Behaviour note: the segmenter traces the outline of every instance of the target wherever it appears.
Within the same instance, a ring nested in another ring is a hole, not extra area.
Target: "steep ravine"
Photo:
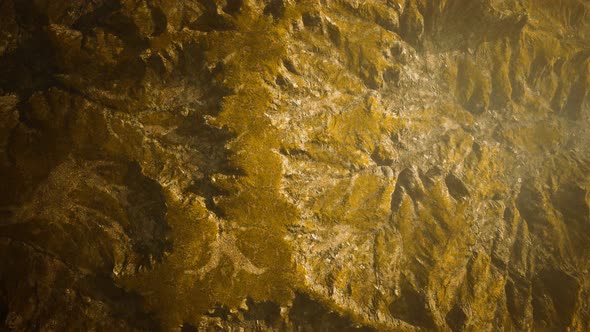
[[[92,330],[201,331],[405,331],[590,330],[590,4],[583,0],[321,0],[201,0],[197,1],[139,0],[2,0],[0,8],[0,331]]]

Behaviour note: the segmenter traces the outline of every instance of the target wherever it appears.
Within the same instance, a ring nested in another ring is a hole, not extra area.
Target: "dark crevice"
[[[391,166],[393,163],[393,159],[383,155],[384,154],[380,153],[379,149],[375,149],[371,155],[371,159],[375,162],[376,165],[381,166]]]
[[[282,61],[285,68],[290,72],[294,74],[298,75],[300,74],[298,70],[296,68],[292,60],[288,59],[283,59],[283,61]]]
[[[109,306],[114,318],[123,320],[136,329],[156,331],[161,329],[158,322],[154,318],[152,314],[145,312],[142,303],[142,298],[138,294],[130,292],[116,286],[113,280],[108,276],[102,276],[98,275],[85,278],[80,281],[81,292],[95,300],[101,301]]]
[[[9,305],[8,305],[6,296],[5,292],[0,292],[0,327],[5,327],[5,322],[8,315],[10,311]],[[0,280],[1,284],[5,284],[1,281]]]
[[[400,285],[400,297],[393,301],[389,306],[389,310],[392,316],[396,318],[416,326],[432,329],[436,326],[431,313],[427,306],[426,297],[405,278],[402,278]]]
[[[186,323],[182,324],[180,331],[183,332],[197,332],[199,331],[198,328],[189,323]]]
[[[453,174],[449,174],[449,175],[445,177],[445,182],[448,189],[450,195],[457,200],[463,199],[464,198],[470,196],[469,191],[463,182]]]
[[[285,5],[284,0],[271,0],[265,7],[263,11],[264,15],[270,15],[275,19],[279,19],[284,16],[285,10]]]
[[[195,30],[204,32],[219,31],[225,31],[236,30],[236,25],[225,16],[215,13],[217,12],[210,12],[204,14],[196,20],[189,24],[189,28]]]
[[[465,328],[465,324],[468,318],[466,314],[462,308],[456,303],[451,310],[447,314],[445,317],[446,322],[453,332],[463,331]]]
[[[524,323],[526,319],[527,309],[528,304],[530,301],[529,295],[529,290],[524,286],[522,280],[518,280],[518,282],[515,282],[510,279],[506,281],[505,287],[506,303],[509,315],[516,327],[520,329],[524,328]]]
[[[322,19],[319,13],[317,13],[307,12],[302,15],[302,21],[305,27],[309,28],[315,31],[316,30],[318,31],[322,29],[323,23]]]
[[[562,329],[566,329],[572,322],[574,311],[577,301],[580,284],[576,278],[559,270],[542,270],[537,275],[533,281],[533,319],[539,327],[544,328],[548,327]]]
[[[308,151],[302,149],[292,148],[288,148],[282,147],[279,151],[282,155],[291,157],[300,158],[309,158],[311,157]]]
[[[160,7],[152,7],[151,9],[152,19],[154,23],[154,30],[152,34],[152,36],[158,36],[162,34],[166,31],[167,25],[167,18],[165,14]]]
[[[139,52],[149,47],[149,40],[141,35],[139,28],[132,20],[132,19],[120,12],[116,11],[111,14],[102,22],[105,30],[120,38],[129,49]]]
[[[168,242],[167,235],[169,231],[169,227],[166,221],[166,215],[167,211],[166,202],[162,189],[159,183],[143,175],[137,161],[129,164],[127,172],[124,181],[127,187],[131,189],[127,198],[129,205],[125,208],[130,222],[128,233],[133,241],[133,249],[143,257],[141,265],[152,269],[151,258],[158,262],[163,259],[164,253],[171,250],[171,243]]]
[[[222,10],[231,15],[234,15],[238,14],[241,10],[243,5],[243,0],[226,0],[226,6],[224,6]]]
[[[271,301],[257,302],[248,297],[246,304],[248,306],[248,310],[244,312],[244,319],[252,321],[264,321],[267,326],[277,325],[281,319],[281,309],[279,305]]]
[[[18,48],[11,52],[5,54],[0,57],[0,61],[3,65],[0,68],[0,89],[6,93],[14,93],[20,96],[20,101],[27,101],[33,93],[37,91],[44,91],[55,84],[53,76],[57,71],[57,67],[54,54],[46,32],[40,28],[36,28],[31,31],[31,37],[22,42]]]
[[[410,196],[414,200],[420,200],[424,197],[424,192],[421,185],[419,177],[417,177],[413,170],[407,168],[402,170],[398,176],[394,192],[392,194],[390,207],[393,214],[399,209],[403,198],[404,193]]]
[[[350,318],[342,316],[330,310],[320,303],[305,294],[297,293],[293,301],[292,307],[289,313],[289,319],[292,323],[295,331],[342,331],[373,332],[377,330],[370,327],[364,326],[359,326],[353,322]]]
[[[225,213],[219,208],[215,202],[215,198],[223,195],[227,195],[228,193],[219,189],[211,181],[206,180],[200,181],[187,188],[187,191],[192,192],[204,198],[206,208],[210,211],[214,213],[219,217],[225,217]]]
[[[85,14],[81,16],[76,20],[72,26],[73,29],[78,30],[86,34],[91,33],[93,28],[104,25],[104,20],[115,12],[121,9],[120,1],[104,1],[102,5],[98,7],[93,11]]]
[[[586,199],[588,193],[586,189],[575,183],[567,183],[563,185],[552,195],[551,200],[556,209],[561,213],[573,246],[575,246],[580,253],[587,252],[590,247],[590,207]]]

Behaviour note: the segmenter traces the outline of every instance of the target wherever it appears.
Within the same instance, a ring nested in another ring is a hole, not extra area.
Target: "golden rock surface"
[[[0,331],[106,330],[187,331],[539,331],[589,331],[590,323],[590,2],[583,0],[182,0],[3,0],[0,7]]]

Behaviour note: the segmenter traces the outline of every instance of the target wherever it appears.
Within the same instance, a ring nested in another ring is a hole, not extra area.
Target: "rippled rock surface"
[[[210,0],[188,1],[154,0],[0,0],[0,329],[11,331],[96,330],[239,331],[590,330],[590,4],[583,0],[307,0]]]

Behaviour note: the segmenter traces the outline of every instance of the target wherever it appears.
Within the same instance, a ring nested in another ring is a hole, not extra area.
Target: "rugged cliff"
[[[474,330],[590,330],[590,3],[583,0],[228,0],[224,1],[120,0],[1,0],[0,11],[0,329],[13,330],[351,331]]]

